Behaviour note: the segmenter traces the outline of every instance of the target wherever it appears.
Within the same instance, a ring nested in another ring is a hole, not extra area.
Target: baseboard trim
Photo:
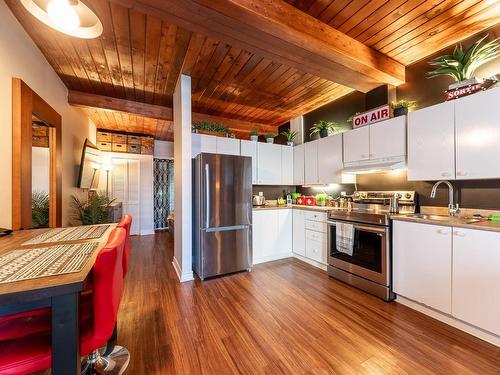
[[[494,334],[471,325],[455,318],[447,314],[445,314],[417,302],[398,295],[395,302],[399,303],[420,312],[444,323],[481,339],[494,345],[500,347],[500,337]]]
[[[194,280],[194,276],[192,271],[188,272],[182,273],[180,266],[177,260],[174,255],[172,262],[172,264],[177,275],[179,280],[181,283]]]
[[[299,260],[322,270],[327,271],[327,265],[321,263],[311,259],[305,257],[295,253],[293,253],[293,257]]]
[[[253,261],[253,265],[258,264],[282,259],[289,258],[293,256],[292,252],[285,252],[287,253],[273,254],[273,255],[255,259]]]

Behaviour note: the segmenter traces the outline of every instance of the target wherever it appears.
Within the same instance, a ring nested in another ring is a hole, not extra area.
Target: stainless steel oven
[[[416,204],[416,195],[414,191],[369,191],[365,192],[356,192],[351,198],[353,203],[346,209],[332,209],[328,214],[328,275],[354,286],[388,301],[392,300],[396,297],[392,290],[392,239],[389,201],[393,201],[401,212],[410,213],[415,212]],[[352,251],[338,250],[336,245],[337,229],[338,223],[346,223],[353,226]]]
[[[386,300],[391,300],[395,297],[391,289],[391,246],[390,242],[391,236],[391,231],[390,226],[376,225],[360,223],[346,222],[354,226],[353,249],[352,255],[337,250],[336,245],[336,224],[347,221],[335,220],[328,220],[328,273],[332,276]]]

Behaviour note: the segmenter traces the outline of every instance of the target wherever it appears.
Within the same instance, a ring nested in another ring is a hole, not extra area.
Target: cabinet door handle
[[[374,154],[369,154],[370,159],[371,158],[375,156]]]
[[[450,173],[446,172],[442,172],[441,175],[443,177],[449,177],[450,175]]]
[[[464,237],[466,236],[465,233],[458,231],[454,231],[454,234],[455,236]]]
[[[457,173],[458,176],[466,176],[468,173],[467,172],[459,171]]]
[[[446,235],[450,233],[446,230],[442,229],[438,229],[437,232],[439,234]]]
[[[361,158],[366,158],[367,156],[367,154],[361,154]]]

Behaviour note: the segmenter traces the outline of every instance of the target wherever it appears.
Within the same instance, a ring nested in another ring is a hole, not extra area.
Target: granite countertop
[[[423,217],[412,215],[397,214],[399,215],[392,215],[391,219],[395,220],[427,224],[464,228],[480,230],[500,232],[500,222],[493,222],[486,219],[483,219],[476,221],[469,217],[451,217],[434,215],[430,215],[427,217]]]

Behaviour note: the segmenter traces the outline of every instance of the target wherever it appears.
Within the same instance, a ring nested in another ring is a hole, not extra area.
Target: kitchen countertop
[[[500,232],[500,222],[494,222],[486,220],[482,220],[474,223],[468,223],[472,218],[456,217],[452,217],[440,216],[437,218],[431,218],[436,215],[432,215],[428,218],[417,217],[410,215],[397,214],[399,215],[392,215],[391,219],[395,220],[419,223],[463,228],[480,230]]]
[[[314,211],[328,212],[329,210],[333,209],[333,207],[321,206],[313,206],[295,205],[295,204],[291,206],[279,206],[272,204],[268,205],[262,206],[253,206],[253,210],[261,210],[282,209],[300,209]]]

